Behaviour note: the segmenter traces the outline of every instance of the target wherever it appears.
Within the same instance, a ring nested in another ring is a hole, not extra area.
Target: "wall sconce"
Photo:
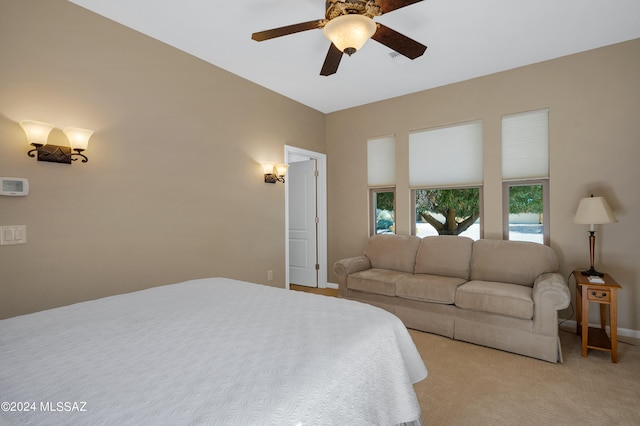
[[[29,157],[35,157],[37,152],[37,161],[43,161],[70,164],[78,159],[72,156],[82,157],[82,162],[85,163],[89,160],[82,152],[87,149],[89,139],[93,133],[91,130],[68,127],[63,130],[70,143],[70,147],[53,145],[47,144],[48,136],[54,126],[50,124],[31,120],[24,120],[19,123],[25,132],[28,141],[34,148],[27,152]]]
[[[275,164],[275,166],[273,162],[263,163],[264,175],[264,179],[265,183],[271,183],[275,184],[277,181],[284,183],[287,170],[289,166],[286,164]]]

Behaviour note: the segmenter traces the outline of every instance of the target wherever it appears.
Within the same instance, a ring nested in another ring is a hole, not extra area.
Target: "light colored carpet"
[[[572,331],[560,331],[564,360],[564,364],[554,364],[497,350],[452,340],[445,337],[409,330],[430,372],[427,378],[414,386],[422,409],[422,421],[427,425],[640,425],[640,346],[618,342],[619,363],[614,365],[608,352],[590,350],[587,358],[581,358],[580,338]]]

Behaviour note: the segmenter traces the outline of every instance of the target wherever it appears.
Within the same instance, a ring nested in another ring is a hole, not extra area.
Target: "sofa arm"
[[[334,263],[333,270],[336,275],[338,279],[338,283],[341,289],[346,288],[346,280],[348,275],[357,272],[371,268],[371,264],[369,259],[365,256],[356,256],[358,257],[353,257],[342,259]]]
[[[534,283],[533,290],[534,312],[534,331],[539,334],[553,336],[557,335],[558,321],[558,316],[557,312],[568,307],[571,299],[568,285],[563,276],[558,273],[546,273],[537,277]]]

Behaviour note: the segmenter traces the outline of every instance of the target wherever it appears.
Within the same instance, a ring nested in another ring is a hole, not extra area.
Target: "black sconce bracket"
[[[280,182],[284,183],[285,181],[284,177],[281,178],[274,174],[265,174],[265,183],[270,183],[275,184],[276,182]]]
[[[77,156],[82,157],[82,162],[84,163],[88,162],[88,158],[83,154],[81,149],[76,149],[72,152],[71,148],[66,146],[60,146],[47,144],[47,145],[31,144],[34,148],[27,152],[29,157],[36,157],[35,151],[37,154],[37,160],[41,161],[70,164],[79,158],[73,158],[73,156]]]

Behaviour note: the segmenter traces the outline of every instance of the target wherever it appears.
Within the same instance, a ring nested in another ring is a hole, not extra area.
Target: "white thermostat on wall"
[[[29,184],[28,179],[24,178],[6,177],[0,177],[0,195],[9,196],[26,196],[29,191]]]

